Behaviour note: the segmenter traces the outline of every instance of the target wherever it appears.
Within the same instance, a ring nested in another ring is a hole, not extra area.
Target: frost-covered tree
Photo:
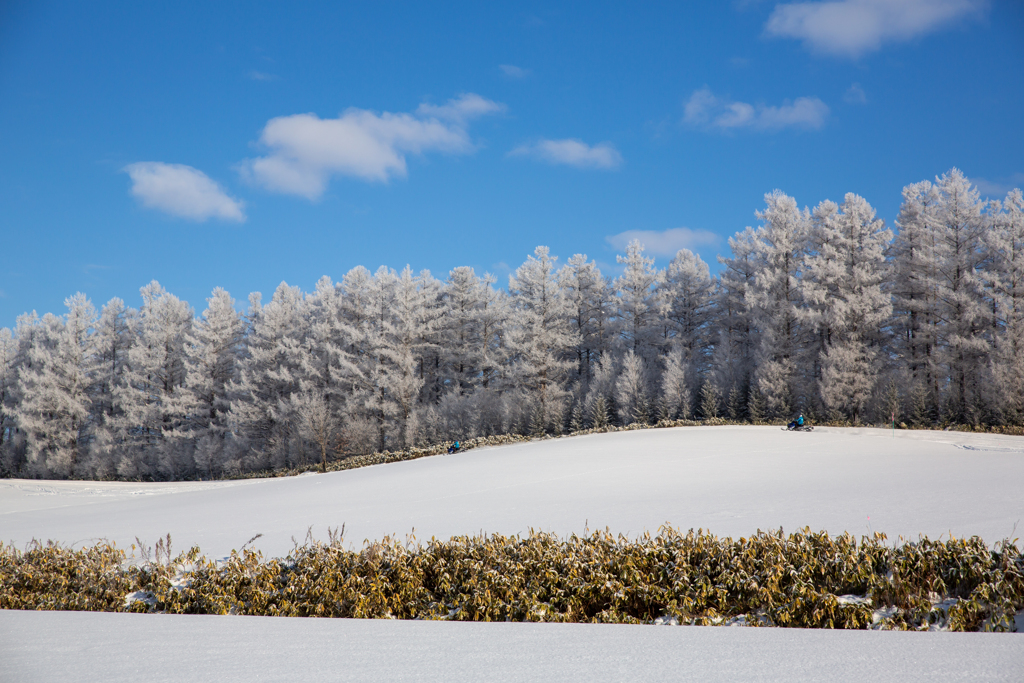
[[[251,307],[248,316],[251,328],[246,345],[246,354],[240,363],[238,382],[228,382],[227,389],[232,398],[228,419],[229,428],[241,439],[240,447],[227,464],[227,469],[259,470],[289,464],[297,454],[289,449],[294,435],[287,411],[281,406],[287,406],[291,395],[300,390],[300,380],[305,377],[303,361],[309,352],[303,343],[307,336],[307,319],[304,309],[304,297],[299,289],[282,282],[276,290],[270,302],[263,306],[258,297],[250,297]]]
[[[810,218],[806,209],[801,212],[794,199],[777,190],[764,196],[767,207],[755,215],[764,223],[757,231],[754,256],[756,260],[756,277],[746,290],[745,299],[753,326],[758,330],[759,340],[755,353],[755,381],[770,416],[782,416],[801,404],[807,397],[804,358],[806,327],[801,324],[800,315],[803,305],[799,274],[803,265],[804,247]]]
[[[1024,198],[1019,188],[1011,191],[1003,202],[992,206],[990,229],[985,232],[984,239],[989,269],[983,274],[991,303],[992,347],[987,380],[987,391],[990,419],[1018,424],[1024,423]]]
[[[861,197],[848,192],[841,207],[830,201],[821,202],[813,212],[801,282],[806,322],[813,330],[809,361],[825,407],[858,421],[871,397],[881,367],[882,327],[890,318],[892,309],[890,294],[883,288],[888,276],[885,260],[885,251],[893,235],[884,226],[884,221],[875,219],[875,210]]]
[[[586,385],[591,379],[594,365],[609,349],[610,344],[612,307],[613,303],[611,289],[596,263],[587,260],[586,254],[574,254],[559,271],[558,279],[567,303],[572,328],[575,332],[579,341],[575,349],[576,363],[576,378]]]
[[[578,343],[578,338],[570,323],[569,308],[558,283],[555,265],[556,257],[551,257],[547,247],[538,245],[533,255],[510,276],[509,285],[513,308],[512,329],[508,339],[513,361],[512,371],[519,386],[525,389],[536,406],[537,420],[543,429],[561,428],[565,406],[565,382],[574,365],[573,352]]]
[[[13,412],[16,408],[15,396],[14,391],[16,387],[16,370],[15,361],[17,353],[17,342],[9,328],[0,328],[0,476],[9,476],[15,474],[18,468],[14,453],[13,444],[17,424]]]
[[[620,419],[623,424],[639,423],[644,424],[650,422],[650,404],[647,378],[643,360],[631,350],[628,350],[622,360],[622,368],[615,386],[615,396]]]
[[[645,360],[653,360],[664,348],[664,339],[659,333],[659,325],[663,304],[659,286],[664,278],[664,272],[655,268],[653,258],[644,256],[644,246],[637,240],[633,240],[627,245],[626,256],[617,256],[617,262],[624,265],[623,274],[614,281],[614,288],[618,297],[616,314],[622,343],[625,349],[631,350]]]
[[[491,287],[493,280],[488,277],[478,277],[472,267],[458,267],[451,271],[442,291],[443,328],[441,348],[446,377],[450,378],[451,385],[446,388],[462,393],[470,392],[493,375],[494,365],[491,345],[494,341],[484,332],[484,313],[491,300]],[[486,364],[488,372],[483,372]]]
[[[103,306],[95,326],[93,346],[95,350],[90,374],[92,382],[90,390],[93,418],[97,426],[101,426],[116,415],[114,389],[122,383],[129,350],[134,341],[133,328],[136,323],[137,312],[126,307],[121,298],[113,298]]]
[[[718,417],[721,396],[717,388],[710,379],[706,379],[701,387],[700,396],[700,408],[701,414],[704,420],[712,420]]]
[[[105,457],[117,463],[117,473],[126,478],[162,478],[173,479],[189,476],[194,470],[191,449],[189,415],[190,397],[185,387],[186,372],[184,346],[192,324],[192,308],[154,281],[140,290],[143,302],[133,329],[134,342],[128,352],[122,380],[114,388],[114,416],[106,422],[100,443]]]
[[[331,410],[322,390],[314,389],[293,394],[290,398],[293,408],[293,413],[297,416],[299,433],[313,442],[318,453],[321,472],[325,472],[329,454],[334,454],[341,444],[342,434],[336,417]]]
[[[675,349],[664,356],[665,369],[661,377],[660,408],[660,418],[667,420],[688,419],[691,415],[691,398],[690,381],[687,375],[688,364],[681,349]]]
[[[428,327],[435,318],[429,314],[432,305],[433,289],[424,285],[432,279],[428,271],[414,277],[411,268],[407,265],[395,282],[393,308],[393,336],[390,348],[391,363],[386,376],[387,389],[397,407],[397,447],[406,448],[414,444],[418,436],[417,400],[424,381],[420,371],[420,361],[425,342],[430,334]]]
[[[908,374],[920,419],[932,422],[939,419],[940,392],[944,384],[939,337],[940,316],[938,310],[939,264],[937,257],[937,242],[933,231],[939,199],[937,189],[928,180],[903,187],[903,199],[897,220],[898,231],[889,249],[889,258],[892,270],[893,335],[890,341],[893,353],[900,358],[902,367]]]
[[[243,339],[244,323],[235,306],[235,302],[224,289],[217,287],[207,300],[208,306],[187,336],[184,349],[186,360],[186,386],[191,395],[189,408],[192,436],[197,442],[195,461],[200,472],[209,475],[225,461],[225,442],[228,437],[227,414],[230,407],[227,386],[238,378],[238,363]]]
[[[684,249],[679,251],[670,263],[659,286],[664,313],[663,324],[667,332],[663,348],[671,347],[681,350],[690,370],[691,378],[705,373],[709,366],[711,348],[712,318],[714,311],[714,281],[709,273],[708,265],[690,250]]]
[[[17,411],[18,424],[27,435],[27,457],[29,468],[36,474],[66,477],[76,473],[88,446],[87,426],[90,409],[88,372],[93,352],[91,331],[96,319],[95,309],[83,293],[64,300],[68,310],[63,320],[51,314],[44,315],[41,332],[29,352],[30,362],[21,368],[19,375],[23,396]]]
[[[982,408],[981,382],[990,346],[988,334],[991,328],[980,274],[984,269],[985,251],[981,240],[988,223],[984,214],[985,207],[976,190],[959,170],[954,168],[937,180],[938,199],[934,228],[938,266],[938,314],[942,323],[939,327],[950,384],[946,403],[949,417],[957,421],[976,422],[980,419]]]
[[[748,396],[754,365],[754,356],[758,341],[751,314],[746,301],[746,292],[753,285],[758,265],[756,254],[757,236],[752,228],[748,227],[728,240],[732,253],[732,258],[718,257],[722,268],[718,278],[718,285],[714,313],[715,342],[712,357],[714,372],[720,386],[729,388],[730,394],[734,388],[743,397]],[[746,402],[744,397],[737,410],[744,410]]]

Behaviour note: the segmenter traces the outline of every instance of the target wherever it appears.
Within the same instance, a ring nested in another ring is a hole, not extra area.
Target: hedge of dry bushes
[[[359,551],[347,550],[337,533],[326,543],[308,538],[284,559],[265,559],[260,552],[245,549],[215,563],[194,548],[171,559],[169,537],[162,558],[141,560],[107,543],[79,550],[35,543],[23,550],[0,544],[0,609],[23,609],[372,618],[627,623],[744,624],[823,628],[946,629],[962,631],[1013,631],[1015,614],[1024,609],[1024,557],[1015,542],[1004,541],[991,548],[979,538],[888,544],[883,534],[857,541],[848,534],[763,532],[737,540],[664,528],[656,535],[630,539],[604,532],[566,538],[534,532],[527,537],[476,536],[419,544],[412,540],[368,543]]]

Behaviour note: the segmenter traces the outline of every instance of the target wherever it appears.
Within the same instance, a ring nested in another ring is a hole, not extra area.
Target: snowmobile
[[[788,431],[799,431],[808,432],[813,431],[813,427],[805,421],[804,417],[801,413],[798,418],[789,423],[784,429]]]

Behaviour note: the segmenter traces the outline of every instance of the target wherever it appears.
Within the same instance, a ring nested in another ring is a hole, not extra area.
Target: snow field
[[[824,429],[795,435],[772,427],[711,427],[634,431],[519,444],[328,474],[280,479],[149,484],[7,480],[0,482],[0,537],[21,546],[33,537],[80,545],[105,537],[126,548],[137,536],[149,543],[170,532],[177,552],[197,543],[210,558],[226,555],[260,532],[255,545],[271,557],[286,554],[312,524],[315,537],[343,523],[351,546],[390,534],[402,537],[414,527],[419,539],[485,532],[526,533],[530,527],[565,534],[604,527],[633,536],[667,522],[679,529],[704,527],[721,536],[739,537],[761,529],[812,527],[834,533],[884,531],[891,539],[979,535],[990,543],[1010,535],[1024,514],[1024,438],[977,434]],[[1024,638],[1017,634],[895,633],[681,627],[439,623],[64,613],[0,612],[0,680],[291,680],[299,673],[311,680],[866,680],[1021,680],[1024,675]]]
[[[344,526],[351,547],[389,535],[403,539],[415,529],[417,539],[481,533],[526,534],[530,527],[559,534],[580,533],[587,527],[634,535],[669,524],[681,530],[705,528],[720,536],[747,536],[759,529],[818,530],[862,536],[878,530],[896,538],[980,536],[990,543],[1011,536],[1017,521],[1024,518],[1024,438],[997,435],[912,431],[819,429],[811,433],[787,433],[776,427],[687,427],[592,435],[489,448],[334,473],[274,479],[209,482],[149,483],[0,480],[0,538],[22,545],[35,537],[79,545],[106,538],[127,549],[137,537],[150,545],[169,532],[177,551],[196,545],[209,557],[223,557],[259,533],[255,546],[269,556],[283,556],[312,529],[315,537],[325,538],[327,528]]]
[[[0,679],[7,681],[159,682],[170,681],[311,681],[574,681],[599,683],[631,680],[717,682],[750,681],[799,683],[880,681],[1019,681],[1024,679],[1024,639],[1014,634],[873,632],[796,629],[480,623],[80,613],[0,612]]]

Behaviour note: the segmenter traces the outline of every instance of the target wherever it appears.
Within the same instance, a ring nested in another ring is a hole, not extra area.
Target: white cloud
[[[434,105],[423,103],[417,109],[417,114],[424,117],[432,117],[444,120],[452,121],[462,124],[471,119],[484,115],[501,112],[506,109],[505,105],[492,101],[472,93],[461,94],[458,98],[449,100],[445,105]]]
[[[274,118],[267,122],[259,142],[271,151],[268,155],[244,161],[241,165],[242,175],[270,190],[315,199],[322,195],[331,176],[336,174],[354,177],[368,181],[387,182],[393,177],[403,177],[407,174],[406,155],[430,152],[465,153],[473,149],[465,126],[471,118],[503,110],[505,106],[473,94],[465,94],[442,105],[421,105],[414,114],[385,112],[381,114],[351,107],[335,119],[322,119],[314,114],[299,114]]]
[[[530,74],[530,70],[516,66],[507,64],[503,64],[498,66],[507,77],[515,79],[520,79],[524,78]]]
[[[982,196],[995,199],[1001,199],[1013,189],[1017,189],[1024,188],[1024,173],[1018,173],[1013,174],[1004,181],[991,181],[983,178],[977,177],[970,179]]]
[[[610,245],[619,250],[624,250],[629,243],[635,239],[640,241],[648,253],[660,256],[674,256],[680,249],[689,249],[693,251],[701,245],[712,245],[719,241],[718,236],[708,230],[679,227],[662,231],[642,230],[630,230],[604,238]]]
[[[605,142],[590,146],[578,139],[567,139],[557,140],[543,139],[535,143],[518,147],[509,152],[509,156],[530,156],[552,164],[568,165],[581,168],[611,169],[620,165],[623,160],[621,155],[611,143]]]
[[[219,185],[202,172],[187,165],[156,162],[138,162],[126,166],[123,170],[128,173],[132,181],[131,193],[144,205],[176,216],[200,221],[215,218],[242,222],[246,220],[242,202],[227,195]]]
[[[843,98],[846,103],[860,105],[867,104],[867,97],[865,92],[859,83],[854,83],[848,88]]]
[[[817,97],[799,97],[791,103],[787,101],[780,106],[752,105],[748,103],[728,100],[715,96],[708,87],[694,91],[684,107],[683,122],[693,126],[703,126],[725,130],[744,128],[770,131],[790,127],[819,129],[824,125],[830,111],[828,106]]]
[[[930,33],[961,19],[980,14],[988,8],[989,0],[835,0],[823,2],[795,2],[776,5],[764,28],[767,36],[800,39],[814,52],[854,58],[868,52],[880,49],[883,43],[905,41]]]

